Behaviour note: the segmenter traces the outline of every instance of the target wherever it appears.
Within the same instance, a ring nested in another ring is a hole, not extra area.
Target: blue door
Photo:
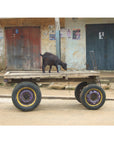
[[[86,53],[87,69],[89,70],[93,70],[96,62],[97,68],[99,70],[114,70],[114,24],[89,24],[87,25],[86,26]]]

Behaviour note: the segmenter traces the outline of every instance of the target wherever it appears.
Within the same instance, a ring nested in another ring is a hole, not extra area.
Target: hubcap
[[[21,91],[19,95],[19,99],[22,104],[30,104],[34,101],[35,97],[33,92],[32,91],[28,89],[25,89]]]
[[[89,91],[86,98],[87,98],[87,102],[92,105],[95,105],[99,103],[101,99],[101,96],[99,92],[95,90],[90,90],[92,91]]]

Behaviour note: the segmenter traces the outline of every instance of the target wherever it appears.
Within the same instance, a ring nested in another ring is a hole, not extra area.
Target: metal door
[[[6,45],[7,55],[7,66],[8,70],[37,70],[39,69],[41,64],[40,59],[40,28],[38,27],[15,27],[11,28],[5,28]]]
[[[87,69],[91,70],[95,69],[93,67],[92,60],[96,61],[98,71],[99,70],[114,70],[114,61],[113,63],[114,55],[114,24],[93,24],[91,25],[86,25],[86,55],[87,65]],[[94,50],[95,60],[90,57],[90,52]]]

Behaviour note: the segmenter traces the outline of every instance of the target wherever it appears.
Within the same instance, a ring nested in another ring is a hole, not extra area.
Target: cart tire
[[[87,108],[91,110],[96,110],[100,108],[105,102],[106,96],[104,90],[102,88],[95,84],[90,84],[85,87],[83,89],[81,93],[80,99],[82,104],[83,105]]]
[[[83,83],[78,84],[76,88],[75,89],[75,97],[77,101],[81,103],[80,96],[81,92],[84,87],[88,85],[88,83],[86,82],[81,82]]]
[[[37,107],[41,101],[41,93],[39,87],[35,84],[31,82],[22,82],[18,84],[17,85],[14,89],[12,95],[12,100],[14,105],[19,109],[23,111],[30,111]]]

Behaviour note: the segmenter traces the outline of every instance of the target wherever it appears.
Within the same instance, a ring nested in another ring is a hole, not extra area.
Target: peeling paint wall
[[[56,40],[50,40],[49,34],[50,35],[51,34],[55,34],[55,25],[54,25],[50,23],[51,24],[46,24],[41,26],[41,53],[44,54],[45,52],[49,52],[55,54],[56,56]],[[64,63],[65,61],[65,38],[63,38],[65,37],[61,38],[61,59]],[[56,70],[56,68],[54,67],[52,67],[52,70]],[[46,70],[47,70],[50,68],[47,66]]]
[[[4,40],[4,29],[2,28],[0,28],[0,71],[4,69],[5,69],[6,65],[5,67],[5,53]]]
[[[41,52],[42,54],[46,52],[50,52],[56,55],[56,40],[50,40],[49,35],[51,34],[55,34],[55,25],[51,24],[48,24],[41,26]],[[61,58],[64,62],[65,60],[65,38],[61,38]]]
[[[82,70],[86,69],[86,24],[101,24],[114,23],[114,18],[73,18],[75,19],[70,18],[66,18],[65,21],[65,26],[66,32],[69,28],[70,29],[72,33],[73,29],[80,29],[80,40],[78,40],[70,38],[66,38],[65,57],[65,60],[68,65],[68,69],[71,70]]]
[[[65,29],[67,29],[65,30],[70,29],[72,33],[73,29],[80,29],[80,39],[78,40],[72,38],[72,37],[70,38],[66,38],[66,62],[68,65],[68,69],[73,70],[79,70],[86,69],[86,54],[85,39],[85,27],[84,23],[76,23],[75,21],[71,21],[73,20],[69,18],[70,19],[66,19],[65,22]]]
[[[56,41],[54,40],[49,40],[49,35],[53,33],[54,34],[55,33],[55,29],[54,25],[49,24],[51,25],[48,24],[46,25],[41,26],[41,50],[42,54],[46,52],[50,52],[54,54],[56,54]]]

